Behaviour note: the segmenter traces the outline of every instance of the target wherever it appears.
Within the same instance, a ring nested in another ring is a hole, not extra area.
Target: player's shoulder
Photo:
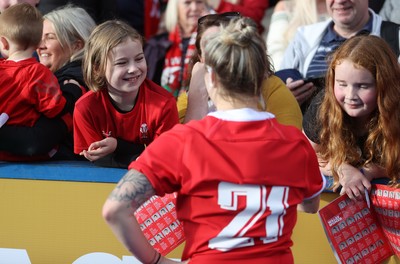
[[[14,63],[14,67],[16,67],[22,69],[26,72],[28,72],[32,75],[36,74],[36,72],[38,72],[42,74],[46,74],[54,76],[54,75],[49,68],[42,64],[34,58],[28,58]]]
[[[308,140],[302,131],[298,128],[292,125],[282,124],[281,124],[275,119],[270,121],[274,122],[274,126],[272,126],[278,133],[282,139],[285,139],[289,141],[307,141],[308,143]]]
[[[31,58],[25,59],[17,62],[21,67],[37,69],[45,71],[47,71],[51,72],[51,70],[49,68],[42,64],[34,58],[33,57]]]
[[[101,91],[96,92],[90,91],[88,91],[79,98],[75,104],[75,107],[78,108],[82,108],[92,107],[96,105],[98,105],[99,98],[101,98],[103,92]]]

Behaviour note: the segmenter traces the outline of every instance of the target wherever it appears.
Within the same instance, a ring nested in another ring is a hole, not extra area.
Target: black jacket
[[[164,66],[165,57],[167,52],[173,43],[169,39],[169,34],[167,31],[166,33],[162,33],[151,38],[147,41],[144,47],[144,52],[146,60],[148,67],[148,71],[147,78],[159,85],[161,85],[161,77]]]

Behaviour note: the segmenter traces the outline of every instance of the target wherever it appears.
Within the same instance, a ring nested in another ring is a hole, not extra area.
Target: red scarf
[[[187,84],[188,72],[187,74],[188,66],[189,62],[194,53],[195,49],[195,42],[197,33],[195,30],[191,35],[187,49],[186,54],[182,54],[182,43],[180,30],[178,25],[169,35],[169,39],[172,43],[171,47],[166,54],[164,68],[162,74],[161,81],[161,85],[170,92],[176,97],[178,96],[182,88],[187,89],[183,85]],[[182,66],[182,56],[184,56],[184,61]]]

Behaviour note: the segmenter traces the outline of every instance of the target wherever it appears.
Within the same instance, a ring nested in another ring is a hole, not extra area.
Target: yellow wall
[[[101,216],[101,208],[106,198],[116,184],[112,183],[98,183],[8,179],[0,179],[0,248],[9,248],[26,249],[32,264],[70,264],[83,255],[95,252],[103,252],[112,254],[120,258],[130,255],[119,243],[106,225]],[[297,225],[293,235],[294,243],[293,251],[296,263],[304,264],[313,263],[337,263],[330,248],[317,215],[308,215],[300,213]],[[322,206],[336,197],[332,194],[323,194]],[[167,256],[174,258],[179,258],[182,251],[182,246]],[[394,258],[388,263],[397,263]]]

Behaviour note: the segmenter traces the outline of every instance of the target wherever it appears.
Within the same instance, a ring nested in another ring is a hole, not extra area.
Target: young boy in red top
[[[61,115],[66,102],[63,96],[56,78],[50,70],[41,64],[32,56],[41,41],[43,25],[43,18],[39,11],[32,5],[25,3],[12,6],[8,8],[0,14],[0,49],[3,57],[0,61],[0,101],[5,103],[0,104],[0,113],[4,113],[8,115],[7,125],[31,127],[35,124],[41,115],[51,118]],[[46,159],[50,158],[51,153],[42,157],[20,157],[4,151],[0,151],[0,160],[10,161],[27,160]],[[69,128],[72,129],[72,119],[71,115],[64,115],[63,119]]]

